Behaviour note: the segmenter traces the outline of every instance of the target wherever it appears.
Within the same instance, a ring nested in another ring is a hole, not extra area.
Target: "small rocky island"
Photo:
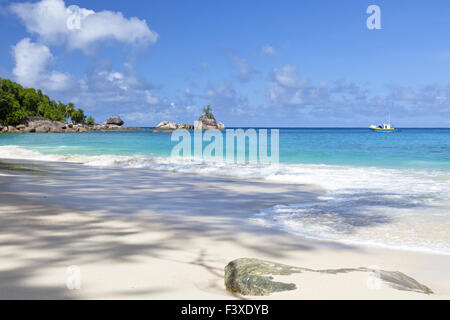
[[[86,132],[96,130],[108,131],[109,130],[130,130],[141,129],[137,127],[123,127],[124,121],[118,116],[107,118],[107,121],[102,124],[89,124],[69,122],[65,123],[59,121],[55,121],[42,117],[26,117],[18,122],[16,126],[9,125],[5,127],[0,121],[0,133],[18,133],[23,132],[28,133],[32,132],[45,133],[74,132]]]
[[[199,118],[198,122],[194,125],[182,123],[177,124],[177,123],[169,121],[164,121],[159,123],[155,128],[158,129],[168,130],[183,129],[196,129],[201,130],[214,129],[218,129],[220,130],[225,129],[225,125],[221,122],[217,122],[214,116],[211,111],[211,107],[209,105],[203,109],[203,114]]]

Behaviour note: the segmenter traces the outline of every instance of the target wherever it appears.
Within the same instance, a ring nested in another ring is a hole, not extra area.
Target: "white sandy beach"
[[[244,257],[257,258],[295,266],[316,269],[345,268],[377,266],[383,270],[400,271],[432,289],[432,295],[394,289],[384,284],[379,289],[367,286],[367,273],[337,274],[303,274],[288,276],[276,276],[275,280],[296,282],[297,290],[271,294],[267,299],[450,299],[450,255],[353,245],[313,240],[260,226],[248,218],[261,209],[278,204],[296,203],[320,195],[321,189],[316,186],[272,184],[264,182],[150,171],[94,168],[73,164],[2,160],[0,167],[0,299],[230,299],[241,298],[226,291],[224,285],[224,267],[232,260]],[[68,266],[77,265],[81,271],[81,289],[69,290],[66,286]]]

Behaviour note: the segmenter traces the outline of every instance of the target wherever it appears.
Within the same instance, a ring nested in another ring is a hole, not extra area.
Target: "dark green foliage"
[[[66,118],[70,118],[75,109],[75,107],[73,103],[69,102],[66,107],[65,112],[65,116]]]
[[[71,120],[75,123],[84,124],[86,123],[86,117],[84,114],[84,110],[82,109],[78,109],[74,111],[73,111],[71,116]]]
[[[19,84],[8,79],[0,79],[0,121],[7,125],[15,125],[22,119],[28,116],[44,117],[51,120],[64,122],[68,118],[72,116],[76,111],[75,107],[72,102],[66,105],[59,101],[52,100],[39,89],[28,88],[24,88]],[[84,123],[86,118],[82,109],[77,109],[76,118],[78,123]]]
[[[26,116],[25,110],[21,107],[20,103],[16,100],[14,94],[6,92],[0,89],[0,119],[5,125],[9,125],[14,124],[25,116]]]
[[[211,118],[213,116],[211,112],[212,110],[211,106],[209,105],[207,105],[207,106],[203,108],[203,113],[209,118]]]
[[[86,124],[90,126],[95,124],[95,121],[93,117],[91,116],[87,119]]]

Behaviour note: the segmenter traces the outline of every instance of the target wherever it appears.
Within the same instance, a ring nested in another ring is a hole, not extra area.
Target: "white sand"
[[[41,299],[79,298],[84,299],[216,299],[240,298],[227,293],[223,283],[224,267],[231,260],[242,257],[258,258],[296,266],[318,269],[377,266],[384,270],[401,271],[432,289],[436,294],[430,295],[397,290],[383,284],[378,290],[367,287],[368,275],[363,273],[330,275],[308,273],[274,278],[286,282],[291,280],[297,284],[298,290],[273,294],[267,299],[448,299],[450,295],[450,256],[436,254],[381,248],[345,245],[340,243],[316,241],[258,226],[247,218],[260,209],[278,204],[299,202],[321,192],[318,187],[286,185],[170,173],[133,170],[98,169],[66,164],[29,162],[18,167],[34,168],[32,172],[0,170],[0,298]],[[81,271],[81,290],[70,290],[66,287],[67,267],[77,265]]]

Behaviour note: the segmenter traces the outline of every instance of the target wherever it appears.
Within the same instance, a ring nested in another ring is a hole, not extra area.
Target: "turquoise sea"
[[[333,129],[285,128],[280,130],[279,138],[280,150],[280,162],[294,164],[298,163],[361,166],[371,166],[391,168],[418,168],[450,170],[450,129],[403,129],[399,132],[391,133],[373,133],[366,129]],[[0,136],[0,146],[15,145],[46,154],[69,155],[112,155],[133,156],[137,155],[153,157],[158,156],[167,157],[177,142],[171,140],[171,133],[154,133],[151,128],[135,131],[97,132],[82,133],[40,134],[9,134]]]
[[[448,254],[450,249],[450,129],[406,129],[393,133],[374,133],[366,129],[284,128],[279,130],[279,150],[280,164],[263,164],[215,162],[189,158],[171,157],[171,150],[178,143],[171,140],[171,133],[154,133],[150,127],[143,130],[104,132],[35,134],[0,134],[0,159],[26,159],[75,162],[90,166],[115,167],[130,171],[134,168],[148,168],[149,175],[154,170],[161,170],[234,177],[246,179],[261,179],[275,183],[304,184],[314,185],[321,190],[315,201],[276,206],[256,212],[252,218],[263,225],[315,238],[373,245],[390,246],[416,250],[428,250]]]

